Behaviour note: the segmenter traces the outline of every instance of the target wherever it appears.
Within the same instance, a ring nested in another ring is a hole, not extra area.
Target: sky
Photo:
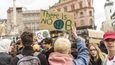
[[[28,10],[34,10],[47,9],[52,6],[60,0],[16,0],[16,6],[22,7],[26,7]],[[95,19],[95,23],[97,27],[97,30],[100,30],[101,24],[104,20],[105,22],[105,18],[104,5],[106,0],[92,0],[94,1],[93,4],[95,12],[94,11]],[[13,0],[0,0],[0,19],[8,18],[7,17],[7,10],[8,8],[13,6]]]

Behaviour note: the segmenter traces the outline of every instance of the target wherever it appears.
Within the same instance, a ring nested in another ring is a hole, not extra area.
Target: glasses
[[[114,42],[115,40],[115,39],[107,39],[104,41],[109,42]]]

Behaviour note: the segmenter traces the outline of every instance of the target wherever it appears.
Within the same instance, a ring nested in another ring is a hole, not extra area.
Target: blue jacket
[[[88,65],[89,63],[89,54],[88,50],[84,41],[79,38],[78,37],[75,41],[77,46],[78,51],[78,55],[76,59],[74,59],[74,65]]]

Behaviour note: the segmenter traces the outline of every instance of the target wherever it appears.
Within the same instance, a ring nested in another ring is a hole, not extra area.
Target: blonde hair
[[[94,59],[96,59],[100,58],[102,61],[106,58],[105,57],[103,53],[98,46],[99,45],[93,44],[95,43],[92,43],[88,44],[88,46],[89,50],[92,45],[96,50],[97,52],[97,57]]]
[[[70,43],[69,39],[61,37],[60,37],[55,41],[54,46],[54,51],[62,53],[69,53],[71,49],[71,41]]]
[[[34,44],[33,46],[33,50],[36,52],[38,52],[40,50],[40,46],[38,44]]]

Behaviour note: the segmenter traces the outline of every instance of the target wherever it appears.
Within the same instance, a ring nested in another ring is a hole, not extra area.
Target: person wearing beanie
[[[0,65],[9,65],[12,57],[10,56],[12,55],[9,55],[10,50],[11,52],[11,46],[10,48],[11,42],[11,40],[7,39],[1,39],[0,42]]]
[[[108,53],[107,58],[106,58],[104,63],[102,64],[105,65],[115,65],[115,31],[109,31],[105,32],[104,36],[103,34],[104,43],[108,51]]]

